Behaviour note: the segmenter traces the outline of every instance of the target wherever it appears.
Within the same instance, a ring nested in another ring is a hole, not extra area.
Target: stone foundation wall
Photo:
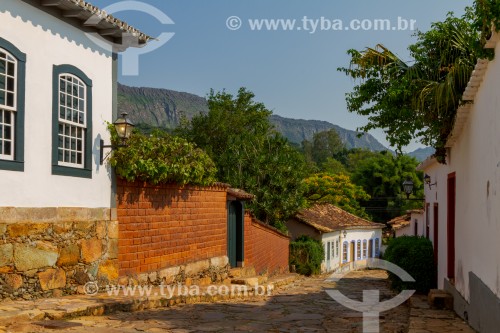
[[[84,293],[84,285],[93,280],[102,286],[118,279],[118,222],[112,219],[112,210],[105,208],[92,209],[82,208],[24,208],[0,207],[0,298],[19,298],[30,299],[80,293]]]

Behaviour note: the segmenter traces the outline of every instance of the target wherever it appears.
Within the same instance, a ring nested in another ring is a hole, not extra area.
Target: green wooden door
[[[233,202],[228,202],[228,226],[227,230],[228,234],[228,247],[227,251],[229,260],[231,267],[236,267],[237,265],[237,215],[236,208]]]

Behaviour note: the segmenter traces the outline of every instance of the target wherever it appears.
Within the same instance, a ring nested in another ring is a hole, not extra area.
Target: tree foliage
[[[269,121],[270,112],[263,104],[254,101],[254,94],[242,87],[235,96],[223,91],[216,93],[212,90],[208,97],[209,113],[196,115],[190,122],[184,121],[177,132],[190,141],[194,142],[206,151],[214,161],[218,169],[217,176],[219,180],[223,181],[252,193],[257,197],[249,206],[258,218],[281,228],[284,221],[292,214],[303,205],[302,184],[306,168],[304,157],[281,136],[274,131]]]
[[[313,163],[317,166],[315,167],[319,167],[326,162],[328,158],[333,158],[337,154],[344,149],[344,145],[340,137],[335,129],[330,129],[330,130],[319,132],[314,134],[312,141],[304,140],[302,143],[302,149],[306,158],[306,162]]]
[[[306,188],[305,195],[309,204],[322,203],[329,203],[339,207],[355,215],[365,218],[369,217],[359,203],[361,200],[365,201],[370,199],[370,197],[363,189],[363,188],[352,183],[350,177],[344,174],[323,174],[316,174],[304,180]]]
[[[423,197],[423,180],[422,173],[415,170],[419,162],[415,158],[404,155],[396,156],[383,152],[359,161],[356,168],[352,174],[353,182],[357,185],[362,187],[372,198],[368,201],[361,202],[361,206],[366,207],[368,213],[378,222],[386,222],[396,216],[401,215],[408,209],[417,208],[422,208],[422,202],[405,200],[406,196],[403,191],[402,184],[408,177],[414,182],[414,192],[410,198],[414,199]]]
[[[290,243],[290,254],[289,259],[290,265],[295,265],[297,273],[308,276],[321,273],[321,264],[324,258],[324,248],[320,242],[308,236],[300,236],[295,241]]]
[[[461,98],[478,58],[486,53],[480,46],[480,35],[477,25],[478,15],[469,8],[461,19],[449,14],[445,21],[434,23],[429,31],[416,33],[417,42],[409,47],[412,60],[406,63],[394,53],[379,43],[373,48],[367,48],[363,51],[349,50],[348,53],[351,57],[350,67],[338,69],[347,75],[360,82],[347,97],[348,110],[368,117],[369,123],[361,128],[364,132],[378,127],[385,131],[388,141],[400,151],[414,139],[418,139],[424,144],[435,148],[438,159],[444,163],[445,154],[445,143],[451,131],[457,108],[462,102]]]
[[[182,138],[170,135],[164,132],[157,130],[147,137],[137,131],[128,139],[127,146],[118,148],[114,150],[109,162],[115,169],[117,175],[129,181],[138,180],[154,184],[174,182],[179,184],[212,185],[215,181],[216,168],[214,163],[206,153],[191,143]],[[110,124],[109,129],[112,135],[112,141],[115,146],[119,146],[120,141],[117,136],[114,126]]]

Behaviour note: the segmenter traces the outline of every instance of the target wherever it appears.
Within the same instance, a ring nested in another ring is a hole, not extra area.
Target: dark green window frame
[[[26,55],[11,43],[0,37],[0,48],[4,49],[17,59],[17,73],[16,81],[17,79],[16,104],[17,106],[15,114],[14,153],[14,160],[0,160],[0,170],[18,171],[23,172],[24,170],[24,138],[25,116],[25,88],[26,66]]]
[[[92,118],[92,80],[81,70],[74,66],[65,64],[66,65],[55,65],[53,69],[53,106],[52,129],[52,174],[55,175],[85,178],[92,179]],[[86,99],[86,128],[85,132],[84,167],[82,168],[76,168],[59,165],[58,159],[59,101],[59,77],[63,74],[71,74],[82,80],[87,87]]]

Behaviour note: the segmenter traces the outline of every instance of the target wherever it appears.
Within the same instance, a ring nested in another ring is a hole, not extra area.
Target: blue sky
[[[412,31],[318,31],[311,33],[303,29],[291,31],[251,31],[248,19],[295,19],[301,27],[303,18],[316,19],[343,20],[345,26],[353,19],[389,19],[395,24],[399,17],[409,20],[416,20],[416,28],[425,31],[429,29],[431,22],[443,20],[449,10],[461,16],[465,7],[472,4],[473,0],[422,0],[418,1],[384,0],[352,0],[348,1],[314,0],[143,0],[142,2],[155,6],[170,17],[176,24],[164,25],[150,15],[134,11],[117,12],[113,14],[152,36],[157,36],[164,32],[176,33],[170,41],[155,51],[141,56],[139,76],[120,76],[119,81],[128,85],[164,88],[206,96],[210,89],[220,90],[224,89],[233,93],[243,86],[254,92],[257,100],[262,102],[277,115],[295,118],[325,120],[353,130],[367,122],[366,118],[346,111],[345,93],[350,92],[356,83],[335,69],[341,66],[348,66],[349,58],[345,53],[350,48],[360,49],[382,43],[403,57],[408,57],[407,46],[415,41]],[[227,28],[226,22],[229,16],[238,16],[243,23],[241,29],[233,31]],[[102,8],[120,1],[90,0],[94,4]],[[378,140],[387,145],[383,131],[372,131]],[[415,143],[405,150],[411,151],[421,145]]]

